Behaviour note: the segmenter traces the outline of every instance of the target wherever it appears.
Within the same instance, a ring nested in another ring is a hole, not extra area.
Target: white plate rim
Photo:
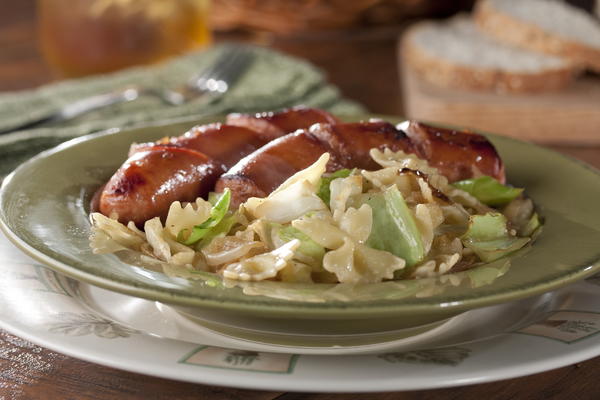
[[[355,371],[341,376],[327,376],[327,365],[334,365],[343,369],[344,365],[373,364],[375,355],[326,356],[302,355],[295,360],[296,367],[292,374],[279,374],[277,379],[272,374],[202,366],[193,366],[181,363],[181,358],[200,347],[196,344],[154,337],[143,334],[129,336],[127,342],[130,353],[122,353],[125,341],[117,342],[92,336],[78,337],[69,337],[43,332],[38,328],[17,323],[6,316],[12,312],[6,310],[4,297],[0,294],[0,327],[13,334],[48,349],[79,359],[109,367],[157,377],[202,384],[235,387],[245,389],[308,392],[371,392],[431,389],[476,384],[525,376],[569,365],[600,355],[600,334],[572,344],[559,344],[549,339],[512,333],[503,334],[498,337],[461,346],[468,348],[476,355],[491,347],[494,353],[505,351],[513,346],[523,346],[525,342],[531,351],[537,345],[541,348],[549,345],[568,350],[560,352],[545,352],[544,357],[530,360],[526,363],[501,363],[478,374],[473,374],[473,367],[464,368],[462,364],[453,367],[433,365],[378,363],[382,370],[370,372],[372,376],[360,378]],[[4,239],[0,240],[0,257],[7,253],[2,248],[8,249],[11,257],[18,260],[18,264],[33,265],[32,261],[18,251]],[[422,369],[424,365],[431,373],[402,380],[403,370]],[[562,290],[580,290],[581,285],[592,285],[586,282],[581,282]],[[319,371],[308,372],[324,362],[324,367]],[[164,356],[172,351],[174,357]],[[140,357],[131,358],[130,354],[136,354]],[[385,372],[378,376],[372,372]],[[26,310],[11,310],[16,313]],[[598,310],[600,313],[600,294]]]

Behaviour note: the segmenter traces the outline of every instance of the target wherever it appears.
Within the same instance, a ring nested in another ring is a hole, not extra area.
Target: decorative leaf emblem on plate
[[[420,350],[404,352],[385,353],[377,356],[390,363],[399,363],[401,362],[434,364],[454,366],[459,364],[470,355],[471,350],[467,348],[453,347],[448,347],[444,348]]]
[[[261,352],[235,349],[231,349],[202,345],[180,358],[179,363],[197,366],[216,368],[280,374],[292,374],[299,356],[290,354]]]
[[[586,333],[595,332],[597,329],[594,323],[592,322],[580,320],[557,320],[558,324],[555,327],[561,331],[571,333]]]
[[[35,268],[37,278],[44,286],[48,292],[65,295],[65,296],[72,297],[72,293],[63,285],[59,275],[55,272],[40,264],[31,265]]]
[[[247,366],[252,365],[255,361],[259,360],[259,353],[251,351],[234,350],[226,353],[224,360],[227,364],[234,366],[242,365]]]
[[[53,333],[59,333],[71,336],[81,336],[93,334],[101,338],[109,339],[130,337],[130,335],[140,333],[140,331],[126,327],[111,320],[88,313],[80,313],[62,312],[54,315],[57,322],[48,324],[48,330]]]

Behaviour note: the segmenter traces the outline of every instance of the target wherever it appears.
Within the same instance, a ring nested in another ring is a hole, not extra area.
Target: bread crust
[[[416,45],[412,37],[420,29],[426,28],[427,24],[416,24],[406,32],[400,44],[401,55],[405,65],[412,69],[420,78],[432,84],[447,88],[486,91],[494,91],[500,93],[530,93],[559,90],[572,82],[577,71],[569,66],[553,69],[547,69],[534,73],[522,73],[493,68],[486,68],[466,65],[458,63],[439,57]]]
[[[494,8],[489,0],[480,0],[476,5],[473,18],[480,29],[498,41],[535,51],[566,58],[573,61],[578,66],[600,72],[600,50],[579,42],[549,32],[536,25],[511,16]]]

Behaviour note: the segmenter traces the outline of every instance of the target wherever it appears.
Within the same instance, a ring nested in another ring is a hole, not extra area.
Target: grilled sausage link
[[[430,126],[416,121],[411,121],[406,132],[416,149],[416,153],[422,158],[428,160],[431,165],[436,168],[452,182],[482,175],[487,175],[495,178],[505,184],[505,176],[503,163],[493,145],[483,135],[464,131],[459,131]]]
[[[483,136],[466,132],[449,131],[419,123],[410,123],[407,134],[387,122],[363,122],[333,125],[321,124],[312,126],[309,131],[303,131],[290,134],[272,142],[243,159],[218,179],[215,190],[220,192],[227,187],[231,188],[234,207],[252,197],[261,197],[267,195],[294,173],[311,165],[325,152],[329,152],[333,158],[328,167],[329,171],[345,168],[377,169],[378,165],[371,159],[369,152],[371,148],[401,150],[427,160],[452,182],[480,175],[490,175],[503,182],[505,179],[503,165],[492,144]]]
[[[216,162],[222,164],[225,169],[228,169],[236,163],[242,158],[259,148],[268,142],[260,133],[246,128],[218,123],[194,127],[183,135],[175,137],[166,137],[154,143],[144,143],[132,145],[129,152],[129,156],[152,147],[158,144],[163,146],[185,148],[195,150],[201,152]]]
[[[174,201],[192,201],[201,196],[205,196],[212,190],[217,179],[224,172],[221,167],[204,154],[193,150],[182,148],[157,145],[146,150],[136,153],[126,161],[110,179],[103,189],[99,199],[99,211],[106,215],[117,215],[119,221],[125,223],[132,221],[140,227],[147,220],[157,216],[166,217],[170,204]]]
[[[387,122],[367,122],[330,125],[326,124],[313,125],[309,130],[304,130],[289,134],[271,142],[256,152],[241,160],[218,180],[215,189],[218,193],[227,187],[231,189],[234,208],[249,198],[266,196],[293,174],[311,165],[325,152],[329,152],[331,157],[326,169],[331,172],[343,168],[356,168],[373,169],[378,167],[369,155],[370,149],[388,147],[394,150],[413,151],[412,144],[406,135]]]
[[[251,197],[263,197],[269,194],[288,178],[297,172],[312,164],[325,152],[333,152],[329,144],[306,130],[302,130],[284,136],[269,143],[247,157],[241,160],[218,180],[215,188],[215,192],[222,192],[226,187],[230,188],[232,195],[232,206],[236,207]],[[328,165],[328,170],[334,171],[344,167],[345,163],[333,153]]]
[[[380,121],[373,121],[369,122],[344,123],[333,125],[318,124],[311,127],[310,131],[323,143],[327,143],[331,150],[341,162],[345,168],[357,168],[371,170],[380,168],[370,156],[370,150],[376,148],[381,150],[388,148],[394,151],[402,150],[409,153],[414,153],[415,149],[406,134],[388,122]]]
[[[318,122],[338,120],[325,111],[301,107],[275,113],[264,113],[251,116],[236,114],[228,117],[234,124],[211,124],[193,128],[188,132],[178,137],[164,138],[154,143],[133,144],[130,149],[129,158],[102,189],[98,197],[98,210],[106,215],[117,214],[121,222],[133,221],[138,225],[156,216],[165,217],[172,201],[192,201],[197,197],[207,195],[220,175],[244,157],[258,149],[270,140],[300,128],[306,128]]]
[[[271,112],[258,113],[253,115],[239,114],[231,114],[227,116],[226,124],[241,126],[260,132],[271,140],[275,139],[288,133],[292,133],[299,129],[305,129],[316,123],[336,124],[342,122],[331,114],[323,110],[299,106],[275,113]]]

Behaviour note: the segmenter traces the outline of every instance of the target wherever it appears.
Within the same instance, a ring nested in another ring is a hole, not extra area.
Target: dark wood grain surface
[[[278,400],[407,399],[415,400],[446,399],[474,400],[478,399],[600,399],[600,357],[574,365],[543,373],[521,378],[485,384],[445,389],[390,393],[350,394],[287,393],[241,390],[178,382],[126,372],[82,361],[44,349],[27,341],[0,330],[0,400],[109,399],[211,399]],[[339,86],[345,95],[364,104],[376,113],[403,114],[394,50],[397,29],[391,28],[366,33],[355,34],[349,33],[299,37],[282,40],[259,36],[253,39],[294,55],[306,58],[324,69],[332,82]],[[54,78],[39,56],[36,46],[34,0],[0,0],[0,91],[25,89],[51,82]],[[600,167],[600,147],[575,147],[553,146],[556,150]]]

